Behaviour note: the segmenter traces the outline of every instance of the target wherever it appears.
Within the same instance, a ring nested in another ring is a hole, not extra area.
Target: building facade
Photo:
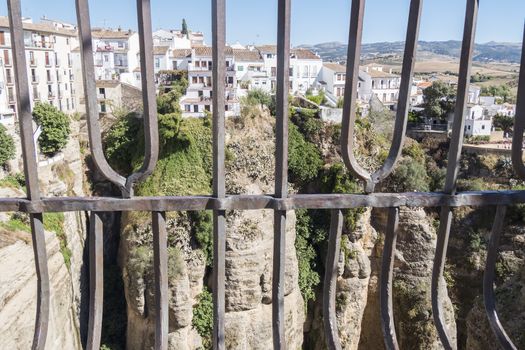
[[[69,25],[57,21],[45,20],[36,24],[29,19],[24,19],[23,23],[24,29],[24,40],[26,49],[27,71],[30,87],[30,95],[32,107],[36,102],[45,102],[53,105],[63,112],[71,114],[77,111],[78,99],[76,77],[75,72],[79,70],[73,57],[73,50],[79,46],[76,31]],[[7,124],[14,124],[16,112],[15,74],[14,72],[9,25],[7,17],[0,17],[0,122]]]

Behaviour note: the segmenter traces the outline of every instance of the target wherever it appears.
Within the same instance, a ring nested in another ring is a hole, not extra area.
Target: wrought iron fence
[[[374,193],[375,186],[389,175],[400,156],[404,140],[423,0],[411,0],[399,98],[393,141],[387,159],[377,171],[371,174],[359,165],[354,155],[353,137],[356,118],[356,98],[365,0],[352,0],[344,110],[341,142],[343,157],[348,170],[365,183],[365,194],[310,194],[288,195],[287,159],[288,139],[288,103],[291,0],[278,0],[276,150],[275,195],[227,195],[225,188],[225,85],[216,83],[213,101],[213,195],[185,197],[133,197],[133,185],[153,172],[158,158],[158,136],[154,77],[150,0],[137,0],[138,22],[140,42],[145,139],[146,146],[144,163],[139,170],[126,179],[111,168],[103,154],[98,115],[88,0],[76,0],[76,5],[81,51],[90,148],[96,169],[121,190],[121,198],[100,197],[80,198],[44,198],[40,195],[32,125],[32,119],[20,0],[8,0],[8,8],[16,82],[20,131],[28,198],[0,199],[0,211],[17,211],[29,213],[38,282],[37,307],[33,349],[44,349],[48,326],[50,289],[43,224],[43,212],[90,211],[89,243],[90,299],[87,349],[96,349],[100,346],[103,305],[103,258],[101,213],[111,211],[151,211],[154,240],[154,257],[156,316],[155,349],[168,349],[168,283],[166,211],[213,210],[213,312],[213,345],[215,349],[225,349],[225,231],[227,210],[274,209],[274,234],[272,295],[273,339],[274,349],[285,349],[284,296],[285,238],[287,211],[304,208],[331,210],[331,220],[324,286],[323,314],[328,348],[341,349],[336,325],[335,304],[337,269],[343,219],[342,209],[364,207],[389,208],[388,223],[382,261],[380,289],[381,321],[386,349],[398,349],[392,304],[393,264],[400,207],[440,207],[441,211],[431,290],[434,321],[444,349],[456,348],[446,330],[442,309],[441,283],[452,219],[452,208],[463,206],[497,206],[489,247],[484,278],[484,301],[490,324],[500,343],[506,349],[516,349],[498,319],[493,288],[498,244],[507,205],[525,202],[525,191],[479,192],[456,193],[456,183],[463,139],[465,110],[467,101],[479,0],[467,0],[464,34],[461,54],[457,100],[444,191],[439,193]],[[525,43],[520,72],[517,110],[512,155],[514,170],[525,180],[525,166],[522,159],[523,134],[525,127]],[[212,0],[213,62],[225,62],[225,0]],[[226,65],[213,64],[213,81],[225,81]]]

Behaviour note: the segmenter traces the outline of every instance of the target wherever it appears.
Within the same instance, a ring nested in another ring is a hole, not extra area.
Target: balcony
[[[56,93],[53,91],[48,91],[48,98],[49,100],[53,100],[56,96]]]
[[[36,58],[31,59],[29,61],[29,65],[32,67],[36,67],[38,62]]]
[[[55,65],[56,67],[60,67],[61,65],[61,61],[58,57],[56,60],[55,58]]]
[[[33,95],[33,100],[35,101],[39,101],[41,100],[41,96],[39,92],[34,92]]]
[[[7,60],[5,57],[3,62],[4,66],[9,67],[13,66],[12,65],[12,63],[9,57]]]
[[[6,78],[6,84],[8,85],[12,85],[14,84],[14,80],[12,76],[11,75],[7,75]]]
[[[15,104],[16,102],[16,96],[15,98],[14,94],[9,94],[8,97],[9,104]]]
[[[31,83],[34,84],[38,84],[39,82],[39,77],[37,76],[31,76]]]
[[[47,84],[51,84],[54,83],[53,77],[48,76],[46,79]]]
[[[52,66],[52,62],[51,59],[46,59],[45,61],[45,65],[46,67],[50,67]]]
[[[72,60],[70,59],[68,59],[68,66],[70,69],[73,65]]]
[[[32,47],[41,48],[51,49],[54,47],[54,43],[40,40],[33,40],[30,46]]]

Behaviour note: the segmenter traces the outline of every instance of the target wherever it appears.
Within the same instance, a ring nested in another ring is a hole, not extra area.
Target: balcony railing
[[[30,80],[32,84],[38,84],[39,82],[39,77],[37,76],[31,76]]]
[[[168,349],[170,322],[166,212],[212,210],[213,265],[212,274],[213,308],[213,349],[226,349],[225,294],[226,272],[226,218],[232,210],[272,210],[274,218],[272,285],[272,336],[274,349],[286,349],[285,279],[287,251],[286,231],[289,224],[288,212],[300,209],[323,209],[331,218],[327,242],[322,312],[324,325],[324,337],[328,349],[341,349],[336,313],[337,282],[344,209],[372,207],[388,209],[388,217],[379,277],[379,311],[385,349],[398,349],[393,304],[394,264],[400,207],[439,208],[441,212],[431,285],[432,314],[443,349],[455,349],[456,345],[447,330],[442,303],[447,288],[442,284],[453,209],[468,206],[497,206],[487,250],[483,287],[484,303],[490,325],[502,349],[517,349],[501,324],[496,308],[494,286],[498,248],[507,206],[525,203],[525,191],[485,191],[456,193],[456,187],[463,145],[464,112],[467,104],[479,0],[467,0],[467,6],[459,69],[456,106],[448,156],[445,184],[442,192],[375,193],[377,185],[391,174],[403,148],[422,8],[422,0],[411,0],[402,69],[399,98],[392,143],[385,163],[372,173],[363,168],[354,154],[354,131],[357,120],[356,105],[358,75],[349,75],[346,84],[340,141],[345,167],[364,184],[364,194],[288,194],[288,151],[290,38],[291,24],[291,0],[278,0],[275,140],[275,181],[273,193],[262,195],[227,195],[225,173],[225,124],[226,88],[222,83],[214,87],[212,127],[212,196],[195,196],[133,197],[133,188],[139,179],[145,179],[155,168],[159,154],[159,144],[156,107],[154,102],[156,86],[153,79],[146,79],[142,90],[144,111],[144,140],[146,152],[143,163],[135,173],[126,178],[110,167],[104,156],[100,133],[99,115],[96,108],[90,109],[87,114],[91,154],[98,173],[116,186],[121,192],[121,197],[72,198],[42,197],[40,192],[30,104],[20,103],[20,124],[27,198],[0,198],[0,212],[20,211],[29,214],[37,280],[36,324],[33,348],[41,350],[45,347],[49,322],[51,289],[43,221],[45,212],[89,212],[88,256],[89,276],[89,304],[86,349],[100,349],[104,300],[103,285],[104,230],[109,223],[101,218],[104,212],[148,212],[151,219],[153,242],[154,310],[150,310],[154,316],[155,349]],[[525,181],[525,165],[523,161],[523,142],[525,127],[525,43],[524,39],[519,77],[512,155],[513,168],[519,178]],[[365,5],[365,0],[352,0],[346,71],[354,72],[359,69]],[[8,0],[11,37],[17,48],[14,53],[16,77],[27,75],[20,0]],[[140,44],[145,76],[154,77],[152,51],[152,32],[149,1],[138,1]],[[226,43],[226,0],[212,0],[212,42],[214,62],[224,58]],[[82,66],[85,89],[85,105],[98,105],[93,61],[87,58]],[[77,0],[79,36],[82,42],[92,42],[88,0]],[[225,81],[227,71],[223,65],[213,65],[213,81]],[[26,79],[20,79],[18,89],[24,95],[30,90]],[[93,55],[83,47],[84,58]]]

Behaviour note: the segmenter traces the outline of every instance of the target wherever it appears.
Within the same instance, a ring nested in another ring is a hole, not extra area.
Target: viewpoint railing
[[[376,185],[390,174],[401,153],[407,124],[407,115],[422,6],[422,0],[411,0],[394,137],[386,162],[372,175],[359,165],[354,155],[353,135],[356,118],[355,108],[365,0],[352,0],[343,123],[341,141],[343,157],[348,170],[365,183],[365,194],[310,194],[288,195],[288,104],[291,0],[278,0],[275,195],[227,195],[225,188],[225,86],[216,83],[213,101],[213,195],[185,197],[133,197],[133,185],[153,172],[158,156],[158,137],[153,61],[150,0],[137,0],[146,147],[144,164],[137,172],[125,179],[112,169],[103,155],[98,117],[88,0],[76,0],[90,147],[96,169],[121,190],[122,197],[44,198],[40,195],[32,126],[32,119],[20,0],[7,0],[15,71],[19,121],[28,198],[0,199],[0,211],[16,211],[28,213],[30,218],[36,269],[38,279],[37,306],[33,349],[44,349],[49,321],[50,289],[43,224],[43,212],[90,211],[89,244],[90,298],[87,349],[100,348],[103,297],[102,212],[121,211],[150,211],[152,216],[156,307],[155,349],[168,349],[168,291],[167,238],[165,215],[167,211],[213,210],[213,325],[213,345],[215,349],[225,349],[225,236],[226,210],[274,210],[274,241],[272,295],[273,341],[275,349],[286,349],[284,311],[284,281],[287,211],[304,208],[331,210],[331,220],[324,286],[323,309],[327,344],[330,349],[341,349],[335,311],[336,278],[343,220],[342,209],[367,207],[389,208],[388,223],[382,261],[380,289],[381,322],[386,349],[398,349],[392,304],[393,265],[400,207],[441,207],[441,215],[431,288],[433,316],[444,349],[456,349],[448,334],[442,312],[442,289],[438,288],[442,280],[452,216],[452,208],[464,206],[497,206],[489,247],[484,278],[484,301],[490,324],[500,344],[506,349],[516,349],[501,325],[495,307],[494,284],[497,250],[507,206],[525,202],[525,191],[481,192],[456,193],[456,183],[461,152],[475,31],[479,0],[467,0],[464,34],[461,55],[457,101],[444,191],[439,193],[373,193]],[[512,153],[513,165],[520,178],[525,179],[525,167],[522,156],[523,132],[525,128],[525,47],[524,43],[519,81],[518,102]],[[225,61],[225,0],[212,0],[212,24],[213,62]],[[225,65],[213,64],[213,81],[225,81]]]

